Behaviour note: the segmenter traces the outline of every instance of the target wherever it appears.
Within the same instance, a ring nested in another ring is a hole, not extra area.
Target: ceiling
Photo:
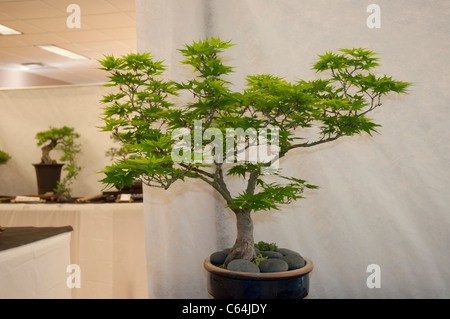
[[[16,30],[23,33],[16,35],[0,35],[0,88],[25,87],[80,84],[103,83],[106,79],[106,72],[99,69],[99,64],[97,60],[102,58],[104,54],[113,54],[117,56],[136,51],[135,0],[0,0],[0,24]],[[71,51],[88,58],[87,60],[75,60],[42,50],[35,45],[52,44]],[[70,4],[78,4],[80,11],[80,27],[69,27],[74,18],[75,11],[71,10]],[[28,63],[38,63],[43,64],[42,68],[29,70],[23,65]]]

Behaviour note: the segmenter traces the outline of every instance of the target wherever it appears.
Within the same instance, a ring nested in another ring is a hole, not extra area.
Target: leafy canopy
[[[50,127],[48,130],[44,131],[38,132],[35,137],[38,140],[37,145],[40,146],[44,144],[45,143],[53,141],[57,143],[63,143],[65,139],[75,136],[78,137],[78,133],[74,133],[74,129],[66,126],[64,126],[60,128]]]
[[[319,73],[325,72],[327,76],[318,80],[289,82],[280,77],[270,74],[258,74],[246,76],[246,88],[241,92],[233,91],[225,77],[233,71],[232,67],[224,64],[221,57],[224,51],[233,45],[218,38],[210,38],[187,44],[179,51],[184,57],[181,63],[192,66],[193,77],[183,82],[176,82],[165,79],[163,73],[166,68],[162,61],[155,60],[150,53],[131,53],[122,57],[106,56],[100,61],[102,68],[109,73],[108,85],[116,88],[116,92],[104,95],[103,130],[114,134],[133,156],[116,160],[102,172],[106,175],[101,181],[107,185],[130,185],[139,177],[146,185],[168,189],[174,181],[194,178],[203,180],[219,192],[233,212],[245,212],[278,209],[280,204],[287,204],[302,197],[304,188],[317,188],[303,180],[282,175],[278,168],[272,175],[286,182],[267,182],[262,169],[269,166],[267,161],[252,161],[246,160],[230,164],[225,161],[231,153],[224,152],[228,127],[250,133],[245,136],[244,150],[250,151],[252,144],[251,132],[257,132],[269,128],[278,128],[278,135],[268,132],[269,141],[275,135],[279,149],[275,155],[280,159],[293,149],[313,146],[333,141],[341,137],[364,133],[373,134],[379,125],[367,117],[368,113],[381,106],[382,97],[392,92],[405,93],[409,83],[394,80],[386,75],[376,76],[371,70],[380,64],[375,52],[364,48],[344,49],[319,55],[312,68]],[[180,140],[172,138],[175,131],[193,132],[199,121],[205,138],[192,142],[192,135],[181,137],[186,141],[182,162],[174,160],[173,153]],[[226,182],[226,176],[239,176],[246,179],[244,190],[236,195],[232,195]],[[198,161],[198,150],[212,145],[212,132],[225,138],[215,138],[214,160],[212,164],[204,153]],[[180,103],[180,96],[190,96],[189,102]],[[309,132],[315,132],[313,138]]]

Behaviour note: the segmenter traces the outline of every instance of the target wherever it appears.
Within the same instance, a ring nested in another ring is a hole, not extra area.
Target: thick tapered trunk
[[[253,223],[250,212],[236,212],[237,224],[237,236],[236,241],[234,245],[225,262],[227,266],[229,262],[235,259],[243,259],[251,261],[255,259],[256,257],[254,245],[253,230]]]
[[[41,148],[42,152],[41,163],[44,164],[55,164],[56,162],[56,160],[52,160],[50,156],[50,151],[54,149],[57,145],[57,143],[55,140],[51,140],[50,143]]]

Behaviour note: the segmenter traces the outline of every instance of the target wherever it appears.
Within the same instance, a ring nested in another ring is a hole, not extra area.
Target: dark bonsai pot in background
[[[60,163],[52,164],[46,164],[40,163],[38,164],[32,164],[35,168],[37,180],[38,190],[38,194],[45,194],[49,192],[53,193],[57,186],[57,184],[60,180],[62,168],[65,165]]]
[[[122,192],[138,193],[142,193],[143,189],[142,182],[138,180],[135,180],[131,186],[126,185],[121,189],[119,185],[115,185],[115,188]]]
[[[215,299],[303,299],[309,294],[309,275],[313,268],[312,262],[308,259],[304,258],[306,263],[304,267],[298,269],[281,272],[265,273],[256,273],[232,271],[213,265],[208,257],[204,262],[204,268],[208,271],[207,282],[208,293]]]

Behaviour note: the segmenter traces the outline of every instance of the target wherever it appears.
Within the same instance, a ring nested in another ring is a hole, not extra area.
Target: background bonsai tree
[[[55,190],[58,201],[68,200],[72,199],[70,194],[71,190],[70,186],[77,177],[81,169],[77,162],[77,155],[81,150],[81,145],[75,142],[81,136],[75,132],[74,128],[65,126],[58,128],[50,127],[48,130],[36,133],[37,145],[42,147],[42,151],[41,164],[55,164],[58,162],[50,157],[50,151],[55,150],[62,151],[62,155],[58,160],[66,164],[63,169],[66,173],[62,181],[59,181]]]
[[[116,135],[112,134],[111,133],[111,138],[114,142],[119,143],[120,147],[112,147],[108,149],[105,153],[105,156],[109,157],[112,161],[119,159],[123,159],[136,158],[136,156],[134,152],[130,151],[126,144],[121,144],[119,139]],[[142,184],[140,180],[137,178],[134,182],[134,188],[140,191],[142,190]],[[126,184],[125,188],[122,186],[116,185],[116,189],[117,188],[124,191],[129,191],[130,188]]]
[[[112,147],[108,149],[105,153],[105,156],[110,157],[111,161],[118,159],[118,158],[122,159],[126,159],[131,157],[135,157],[135,156],[132,151],[131,153],[130,151],[126,144],[121,144],[119,139],[116,135],[112,134],[111,139],[115,142],[120,144],[121,145],[118,147]]]
[[[5,152],[0,150],[0,165],[2,164],[6,164],[11,157],[10,155]]]
[[[105,168],[102,182],[108,185],[130,185],[135,178],[139,178],[147,185],[167,189],[177,180],[199,179],[211,186],[220,194],[228,208],[236,214],[237,238],[224,264],[234,259],[255,260],[252,213],[263,210],[275,210],[300,198],[306,188],[318,188],[297,177],[286,176],[273,164],[291,151],[312,147],[337,140],[341,137],[364,133],[371,134],[380,126],[367,117],[368,113],[382,106],[382,97],[392,92],[405,93],[409,83],[394,80],[386,75],[377,76],[370,71],[378,65],[378,59],[373,51],[364,48],[344,49],[319,55],[312,68],[319,72],[327,72],[325,78],[310,81],[300,80],[292,83],[270,73],[247,76],[247,87],[241,92],[234,92],[225,77],[232,71],[231,67],[224,64],[220,56],[224,50],[232,45],[217,38],[211,38],[192,43],[179,50],[185,58],[182,63],[192,66],[195,73],[195,77],[181,83],[165,80],[161,76],[165,68],[162,62],[154,60],[149,53],[131,54],[117,58],[107,55],[99,62],[110,75],[108,85],[116,87],[117,92],[103,96],[104,110],[104,131],[113,132],[136,158],[120,159]],[[269,127],[274,128],[264,136],[278,146],[269,162],[266,157],[255,160],[243,159],[232,162],[226,160],[245,151],[250,151],[255,144],[255,132],[263,132]],[[246,180],[241,190],[230,189],[228,176],[237,176]],[[240,149],[226,149],[226,143],[243,141]],[[188,102],[180,103],[174,102],[179,95],[192,97]],[[237,127],[247,134],[229,135],[230,128],[236,132]],[[196,139],[196,132],[200,132],[204,138]]]

